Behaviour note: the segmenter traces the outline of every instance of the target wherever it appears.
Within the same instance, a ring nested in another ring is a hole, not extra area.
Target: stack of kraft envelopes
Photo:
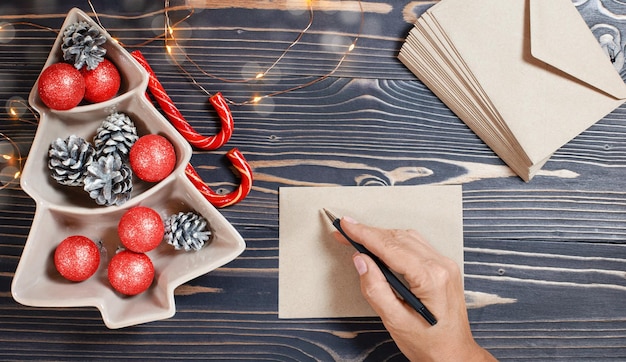
[[[399,59],[496,153],[509,167],[525,181],[530,181],[555,151],[622,104],[626,98],[626,86],[575,7],[570,0],[442,0],[422,14],[409,34],[399,53]]]

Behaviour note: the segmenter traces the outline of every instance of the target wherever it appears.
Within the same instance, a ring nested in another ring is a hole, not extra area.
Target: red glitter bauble
[[[94,70],[88,70],[87,67],[83,67],[80,72],[84,78],[86,90],[85,89],[84,99],[89,102],[96,103],[106,101],[114,97],[117,93],[120,87],[121,81],[121,76],[116,66],[112,62],[105,58]]]
[[[174,169],[176,161],[176,154],[173,146],[165,137],[155,134],[151,134],[140,137],[132,146],[129,153],[129,160],[131,168],[135,175],[144,181],[151,182],[157,182],[162,180],[168,176]]]
[[[63,277],[71,281],[79,282],[87,279],[95,273],[100,263],[100,250],[92,240],[84,236],[78,235],[66,237],[57,247],[54,254],[54,259],[55,267]]]
[[[68,110],[78,105],[83,99],[85,92],[85,82],[83,77],[79,71],[71,65],[66,63],[55,63],[46,68],[41,74],[38,81],[38,89],[39,95],[44,104],[52,109],[59,110]]]
[[[154,276],[154,267],[149,257],[143,253],[138,253],[128,250],[123,250],[114,255],[108,266],[108,279],[113,288],[119,292],[126,295],[135,295],[144,292],[152,283]]]
[[[150,208],[141,206],[137,206],[128,210],[121,218],[118,224],[118,234],[123,245],[129,250],[140,253],[149,251],[157,247],[162,241],[164,234],[164,224],[159,214],[154,210]]]

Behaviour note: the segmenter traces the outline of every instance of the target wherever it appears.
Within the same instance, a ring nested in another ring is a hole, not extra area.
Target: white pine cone
[[[199,250],[210,241],[212,234],[207,220],[203,217],[193,212],[180,212],[171,216],[165,220],[165,233],[164,238],[168,244],[172,245],[177,250],[183,249],[186,251],[195,250]]]
[[[86,174],[88,165],[93,161],[95,150],[93,146],[82,138],[75,135],[72,135],[65,139],[58,138],[50,144],[48,155],[48,166],[52,178],[60,184],[68,186],[82,186]]]
[[[120,206],[130,199],[132,188],[132,171],[127,165],[123,163],[121,157],[117,154],[110,154],[101,156],[89,164],[84,182],[84,190],[89,193],[90,197],[95,200],[97,204],[109,206],[114,205]]]
[[[126,114],[115,112],[107,117],[98,128],[94,140],[94,144],[98,155],[104,155],[118,152],[117,153],[124,158],[126,158],[132,146],[138,138],[137,132],[133,122]]]
[[[100,46],[106,42],[106,38],[95,25],[93,26],[83,20],[69,25],[63,32],[63,41],[62,45],[63,59],[74,63],[75,68],[80,70],[85,64],[88,70],[94,70],[103,60],[107,50]]]

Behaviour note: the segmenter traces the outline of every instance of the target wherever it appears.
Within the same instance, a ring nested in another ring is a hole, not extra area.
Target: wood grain
[[[119,330],[107,330],[94,308],[32,308],[17,304],[10,295],[10,284],[32,222],[35,204],[14,182],[0,191],[0,359],[84,360],[89,359],[336,361],[398,361],[405,360],[377,318],[317,320],[281,320],[277,318],[278,274],[278,190],[280,186],[463,184],[466,290],[471,324],[477,341],[501,360],[582,360],[609,361],[626,359],[626,126],[626,107],[619,108],[558,151],[531,183],[524,183],[395,58],[410,24],[410,13],[417,14],[433,2],[364,2],[366,24],[355,49],[334,76],[307,88],[267,99],[257,105],[233,107],[235,134],[223,150],[193,153],[192,163],[206,182],[216,189],[230,190],[238,183],[223,157],[227,149],[238,147],[250,162],[256,177],[252,194],[240,204],[221,210],[247,241],[245,253],[227,265],[179,287],[176,294],[177,313],[173,318]],[[219,2],[203,1],[204,8],[187,21],[192,32],[184,43],[188,55],[204,70],[220,77],[237,78],[250,63],[268,66],[287,47],[306,24],[307,15],[280,9],[282,2]],[[230,83],[207,77],[185,62],[185,67],[211,92],[221,91],[234,101],[295,86],[330,71],[359,28],[353,11],[342,11],[343,2],[325,2],[338,7],[329,13],[316,9],[313,27],[278,65],[278,71],[259,83]],[[15,39],[0,45],[0,107],[13,95],[26,99],[57,34],[25,25],[16,25]],[[215,132],[220,123],[203,94],[166,57],[162,42],[153,42],[141,48],[166,89],[192,126],[206,135]],[[145,5],[145,9],[132,9],[124,1],[115,6],[93,1],[107,30],[125,44],[139,44],[159,32],[153,25],[162,4]],[[83,0],[53,5],[4,5],[0,21],[23,20],[58,29],[71,5],[88,10]],[[4,109],[0,109],[0,132],[12,138],[26,156],[37,125],[12,120]],[[33,121],[31,113],[22,118]]]

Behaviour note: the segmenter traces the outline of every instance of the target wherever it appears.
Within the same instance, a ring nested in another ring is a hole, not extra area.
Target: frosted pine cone
[[[100,46],[106,42],[106,38],[95,25],[93,26],[83,20],[79,22],[71,24],[64,30],[63,37],[63,42],[61,47],[63,52],[63,59],[74,63],[75,68],[80,70],[85,64],[88,70],[94,70],[103,60],[107,50]]]
[[[65,139],[58,138],[50,144],[48,155],[48,166],[51,172],[51,176],[60,184],[70,186],[82,186],[87,170],[87,166],[92,162],[95,152],[94,147],[82,138],[75,135],[72,135]]]
[[[193,212],[180,212],[171,216],[165,220],[165,235],[164,237],[168,244],[173,245],[176,250],[184,249],[185,251],[196,250],[200,250],[204,245],[210,241],[212,234],[207,220],[203,217]]]
[[[112,205],[121,205],[130,199],[132,188],[132,172],[130,168],[122,162],[121,156],[115,154],[111,154],[101,156],[89,164],[84,182],[84,190],[88,192],[91,198],[95,200],[97,204],[109,206]]]
[[[137,132],[133,122],[128,116],[123,113],[116,113],[110,115],[105,119],[97,130],[94,139],[95,149],[99,155],[105,155],[114,153],[118,153],[122,158],[126,158],[132,146],[138,138]]]

